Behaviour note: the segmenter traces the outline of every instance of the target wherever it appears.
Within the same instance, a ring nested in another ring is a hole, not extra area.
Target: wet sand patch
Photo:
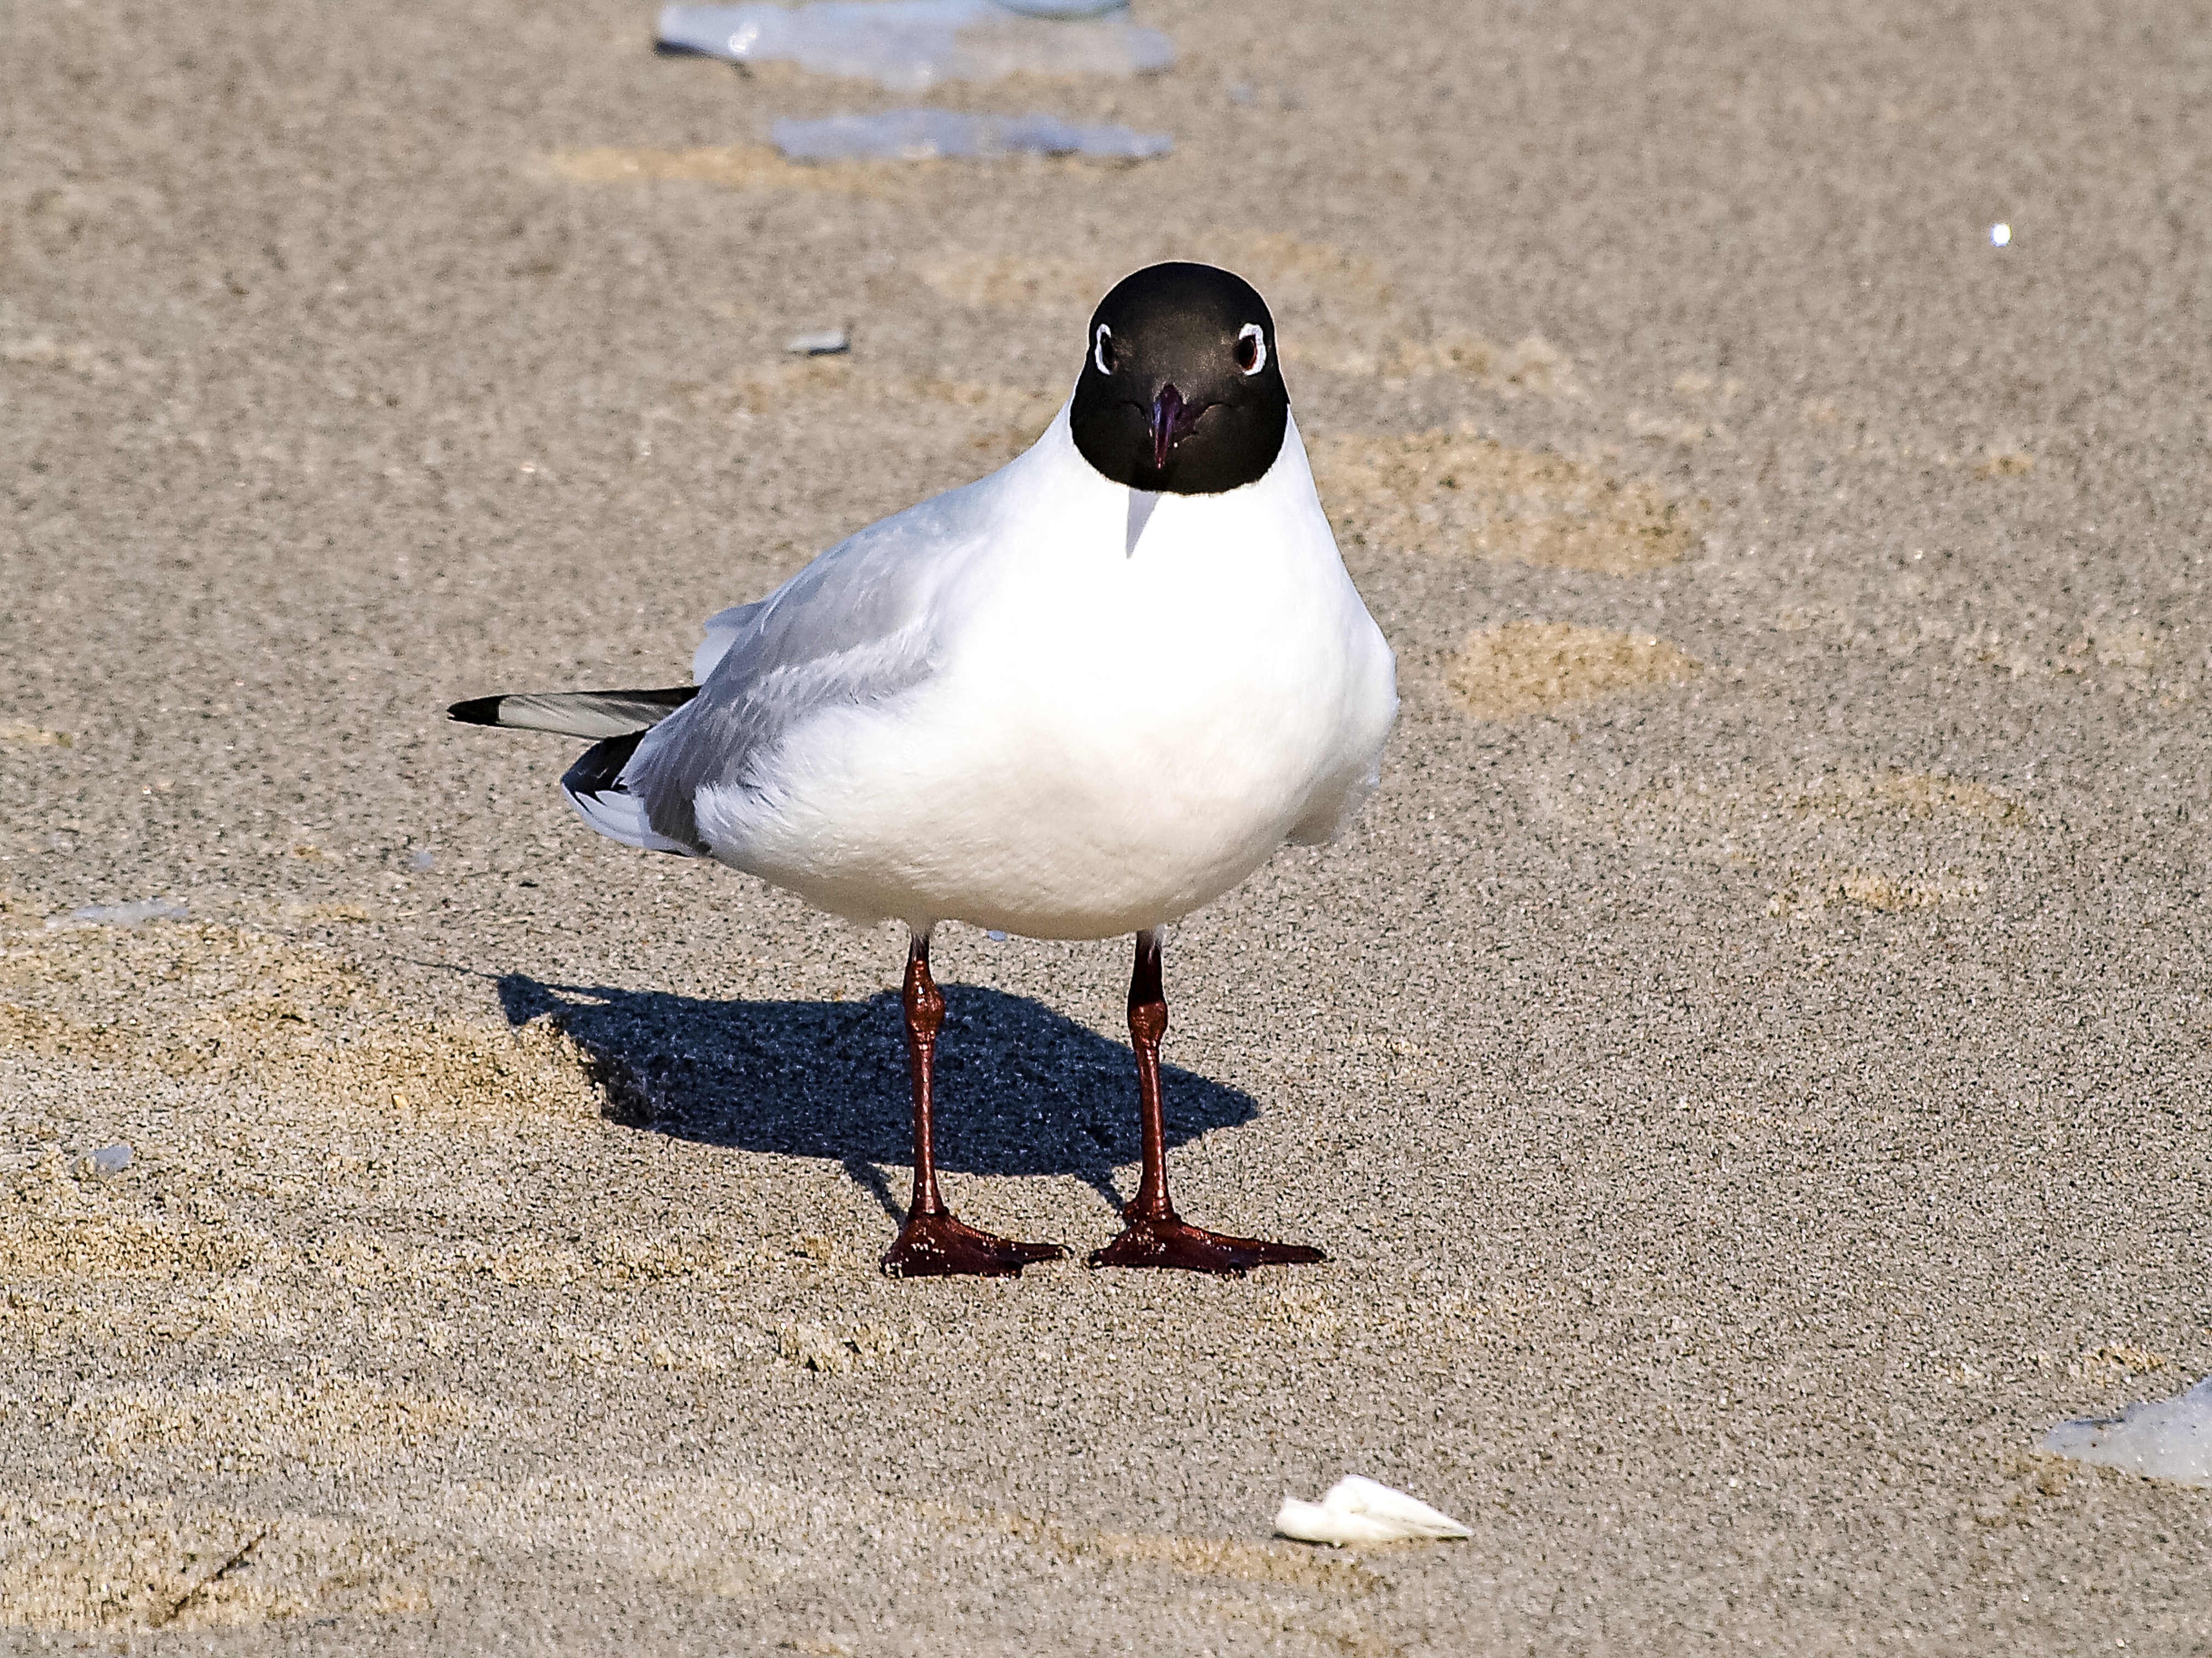
[[[1482,720],[1504,720],[1583,706],[1682,682],[1700,672],[1703,664],[1656,636],[1555,623],[1516,623],[1475,630],[1448,666],[1447,683],[1463,710]]]
[[[0,1199],[0,1270],[19,1282],[40,1279],[75,1284],[109,1279],[234,1272],[253,1261],[267,1241],[215,1219],[58,1212],[30,1199],[21,1187]]]
[[[760,415],[772,413],[799,399],[835,398],[845,408],[910,413],[916,403],[932,404],[995,423],[1039,422],[1048,419],[1065,393],[1006,385],[930,376],[890,374],[858,367],[847,356],[827,356],[741,368],[721,381],[692,391],[694,402]]]
[[[1993,669],[2009,678],[2075,683],[2086,689],[2126,696],[2148,696],[2163,710],[2174,710],[2201,696],[2206,665],[2187,628],[2109,613],[2081,618],[2007,604],[2004,594],[1963,613],[1954,594],[1918,577],[1901,583],[1900,604],[1882,606],[1834,602],[1794,604],[1777,612],[1771,624],[1779,634],[1805,635],[1826,648],[1907,658],[1927,652],[1961,666]]]
[[[635,185],[665,182],[698,184],[740,191],[817,193],[896,202],[910,201],[950,185],[956,188],[1000,161],[933,158],[888,161],[793,161],[769,145],[732,144],[678,148],[614,145],[564,148],[544,152],[533,159],[534,166],[562,182],[594,186]],[[1125,159],[1067,155],[1018,158],[1022,164],[1079,174],[1133,165]]]
[[[254,1473],[280,1463],[306,1468],[351,1470],[446,1440],[479,1414],[460,1397],[399,1393],[373,1381],[316,1370],[302,1376],[226,1379],[191,1384],[174,1382],[81,1394],[70,1406],[67,1421],[109,1459],[132,1468],[150,1461],[183,1464],[209,1472]]]
[[[43,728],[25,722],[0,720],[0,745],[24,747],[69,747],[73,745],[74,738],[71,733]]]
[[[1768,900],[1767,911],[1770,915],[1788,917],[1850,905],[1891,914],[1911,912],[1970,902],[1986,895],[1988,885],[1986,879],[1960,869],[1913,871],[1824,867],[1786,884]]]
[[[1287,1544],[1259,1544],[1236,1539],[1084,1529],[1018,1512],[927,1503],[924,1512],[951,1522],[1001,1533],[1046,1547],[1070,1561],[1092,1564],[1133,1564],[1164,1566],[1184,1576],[1364,1595],[1382,1587],[1382,1580],[1358,1562]]]
[[[554,178],[570,183],[593,185],[638,185],[665,181],[702,184],[742,191],[809,191],[890,199],[907,197],[919,177],[944,164],[932,162],[797,164],[785,159],[772,148],[750,144],[669,149],[637,146],[602,146],[556,149],[539,159]]]
[[[1044,255],[947,248],[925,257],[916,266],[924,282],[940,296],[969,309],[1084,319],[1121,277],[1158,260],[1194,259],[1220,265],[1245,277],[1264,295],[1276,320],[1285,362],[1335,374],[1403,379],[1445,375],[1466,378],[1508,399],[1526,393],[1559,398],[1579,394],[1571,362],[1564,353],[1537,335],[1503,347],[1462,326],[1434,326],[1402,304],[1382,262],[1340,245],[1272,232],[1204,227],[1170,227],[1139,242]]]
[[[1898,914],[1970,904],[1986,896],[1997,863],[2035,824],[2029,809],[2010,793],[1973,780],[1884,768],[1871,771],[1828,771],[1794,779],[1753,770],[1726,778],[1694,777],[1646,788],[1609,805],[1569,805],[1568,813],[1603,823],[1626,842],[1696,860],[1757,871],[1775,884],[1765,905],[1768,914],[1790,918],[1851,908]]]
[[[1407,379],[1430,374],[1457,374],[1471,379],[1508,401],[1525,393],[1551,398],[1568,398],[1583,395],[1571,361],[1563,351],[1539,335],[1528,335],[1506,347],[1466,330],[1450,330],[1427,339],[1401,338],[1389,343],[1369,361],[1345,361],[1339,365],[1349,370]]]
[[[639,1109],[635,1079],[591,1054],[549,1021],[517,1027],[400,1017],[359,969],[325,952],[224,925],[168,920],[139,931],[86,924],[14,935],[0,947],[0,1052],[185,1081],[252,1086],[358,1118],[484,1121],[592,1118]]]
[[[941,297],[970,308],[1013,313],[1085,316],[1117,278],[1136,266],[1109,258],[1011,254],[946,249],[922,257],[916,267],[925,284]]]
[[[235,1629],[315,1615],[405,1615],[429,1609],[431,1580],[457,1563],[448,1552],[414,1540],[327,1519],[253,1513],[222,1507],[71,1494],[0,1496],[0,1625],[54,1631]]]
[[[1695,538],[1702,515],[1695,506],[1674,500],[1651,481],[1616,475],[1596,463],[1505,446],[1464,428],[1401,435],[1346,434],[1322,438],[1313,446],[1313,465],[1322,498],[1342,539],[1354,546],[1519,562],[1629,575],[1660,568],[1681,559]]]
[[[1395,301],[1387,275],[1375,260],[1336,245],[1271,232],[1167,227],[1143,240],[1047,256],[947,248],[925,257],[917,266],[925,282],[940,296],[971,308],[1085,317],[1120,277],[1153,262],[1198,258],[1234,270],[1260,288],[1279,316],[1312,309],[1375,315],[1395,313]]]
[[[684,388],[693,410],[738,429],[832,401],[844,417],[878,419],[887,439],[932,440],[949,434],[963,450],[995,462],[1008,459],[1031,446],[1055,414],[1066,392],[929,376],[886,374],[839,355],[748,367],[715,381]],[[918,406],[933,411],[927,419],[916,419]]]
[[[2036,457],[2010,434],[2001,434],[1984,444],[1974,460],[1972,469],[1976,476],[1986,479],[2024,477],[2035,469]]]

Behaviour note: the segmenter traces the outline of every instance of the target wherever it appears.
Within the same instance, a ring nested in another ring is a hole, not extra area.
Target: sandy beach
[[[173,6],[53,0],[0,16],[0,1650],[151,1654],[1474,1655],[2212,1653],[2212,1492],[2043,1453],[2052,1424],[2178,1394],[2212,1370],[2211,544],[2212,34],[2186,6],[1136,4],[1180,53],[1164,75],[949,84],[926,102],[1169,133],[1164,158],[793,164],[769,146],[771,123],[914,103],[866,82],[653,54],[650,5]],[[909,1178],[896,928],[854,929],[747,877],[593,837],[558,794],[574,741],[447,724],[447,702],[493,691],[680,683],[708,613],[762,595],[842,535],[1019,453],[1067,395],[1091,304],[1124,271],[1166,256],[1229,264],[1270,298],[1299,423],[1349,568],[1398,654],[1403,709],[1376,796],[1343,841],[1289,851],[1168,938],[1168,1104],[1177,1201],[1198,1222],[1322,1245],[1329,1263],[1228,1280],[1085,1269],[1136,1181],[1125,941],[1048,944],[944,930],[943,1171],[966,1219],[1079,1252],[1009,1282],[891,1282],[877,1272]],[[1472,1540],[1322,1550],[1269,1536],[1276,1507],[1355,1473],[1465,1521]],[[845,355],[794,357],[794,335],[844,329]]]

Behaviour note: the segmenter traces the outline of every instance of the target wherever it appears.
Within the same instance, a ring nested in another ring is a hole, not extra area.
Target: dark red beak
[[[1152,414],[1152,432],[1154,466],[1156,471],[1163,471],[1173,444],[1190,429],[1183,419],[1184,405],[1182,398],[1176,387],[1170,383],[1164,386],[1154,400]]]

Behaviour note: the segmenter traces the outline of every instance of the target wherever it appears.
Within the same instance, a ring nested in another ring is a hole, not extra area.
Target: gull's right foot
[[[1088,1266],[1171,1269],[1239,1276],[1261,1265],[1319,1263],[1328,1258],[1317,1248],[1217,1234],[1189,1224],[1171,1214],[1162,1218],[1130,1218],[1123,1233],[1107,1247],[1092,1252],[1087,1258]]]
[[[1012,1241],[964,1224],[948,1212],[910,1215],[896,1240],[881,1258],[881,1269],[886,1275],[904,1278],[963,1275],[999,1277],[1018,1275],[1025,1266],[1067,1257],[1070,1252],[1060,1244]]]

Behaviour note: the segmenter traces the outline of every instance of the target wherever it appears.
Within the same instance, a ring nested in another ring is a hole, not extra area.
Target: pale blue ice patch
[[[118,926],[135,929],[150,920],[184,919],[189,913],[185,904],[165,898],[155,897],[114,905],[90,905],[74,909],[66,919],[50,919],[46,925],[49,929],[72,924]]]
[[[2186,1485],[2212,1487],[2212,1376],[2176,1397],[2130,1406],[2117,1418],[2080,1418],[2060,1424],[2045,1438],[2043,1448],[2070,1458]]]
[[[1030,17],[1056,20],[1092,18],[1115,13],[1127,13],[1130,9],[1130,0],[994,0],[1001,8]]]
[[[97,1178],[110,1178],[127,1171],[133,1160],[133,1150],[128,1143],[118,1142],[97,1149],[84,1160],[85,1172]]]
[[[770,132],[776,147],[788,159],[805,162],[881,160],[975,159],[1018,154],[1072,155],[1134,161],[1166,155],[1174,146],[1169,135],[1139,131],[1122,125],[1076,125],[1042,112],[1017,117],[980,116],[938,109],[919,108],[873,115],[845,115],[811,120],[784,119],[775,123]]]
[[[1163,71],[1175,62],[1174,43],[1164,33],[1128,21],[1126,4],[1100,5],[1093,0],[817,0],[794,8],[761,3],[720,7],[671,5],[659,14],[656,38],[662,49],[700,53],[741,64],[788,60],[815,74],[871,80],[891,90],[915,93],[947,81],[991,81],[1014,74],[1124,76]]]

